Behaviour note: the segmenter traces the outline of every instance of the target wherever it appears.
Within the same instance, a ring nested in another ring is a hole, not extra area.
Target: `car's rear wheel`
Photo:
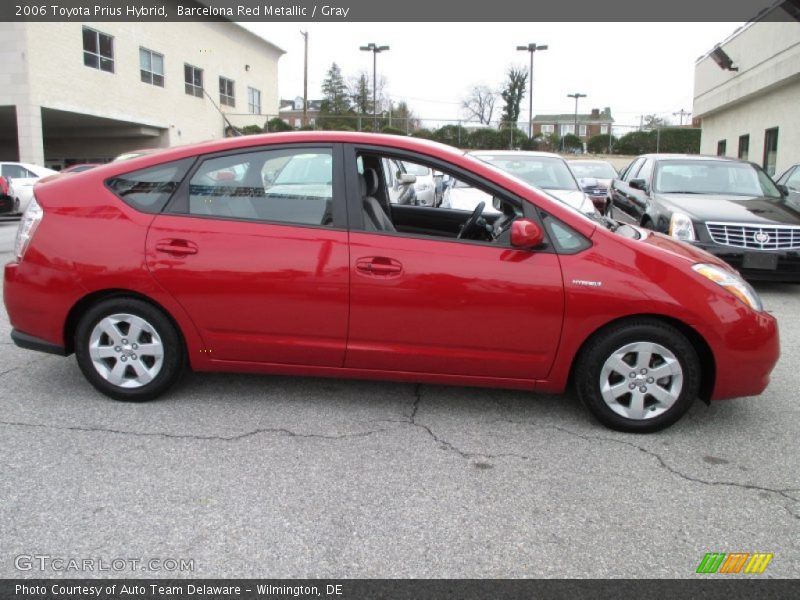
[[[600,333],[583,349],[575,368],[577,392],[582,401],[596,418],[608,427],[622,431],[643,433],[660,430],[674,423],[688,410],[698,393],[701,377],[699,360],[693,346],[681,332],[666,323],[652,320],[637,320],[618,325]]]
[[[139,299],[119,297],[103,301],[90,308],[79,321],[75,335],[75,349],[77,361],[84,375],[95,388],[111,398],[128,401],[143,401],[155,398],[163,393],[179,379],[185,363],[185,350],[178,331],[166,315],[155,307]]]

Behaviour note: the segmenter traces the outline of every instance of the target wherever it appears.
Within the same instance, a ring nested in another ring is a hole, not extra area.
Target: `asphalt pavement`
[[[117,403],[100,395],[84,381],[73,358],[64,358],[20,350],[12,344],[4,310],[0,325],[0,577],[271,577],[275,578],[452,577],[692,577],[706,552],[767,552],[775,555],[762,577],[796,577],[800,571],[800,451],[798,440],[800,372],[800,285],[758,285],[766,306],[781,321],[782,357],[767,391],[760,397],[706,404],[698,401],[681,421],[664,432],[641,436],[612,432],[595,423],[573,397],[540,396],[514,391],[309,378],[205,374],[190,374],[165,398],[146,404]],[[15,225],[0,224],[0,261],[10,261]],[[57,570],[54,559],[94,560],[93,570]],[[121,559],[148,562],[102,573],[96,570]],[[172,559],[192,561],[193,570],[171,571]]]

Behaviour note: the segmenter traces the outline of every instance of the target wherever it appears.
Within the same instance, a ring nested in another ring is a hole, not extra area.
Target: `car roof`
[[[495,156],[528,156],[535,157],[558,158],[564,160],[561,156],[555,153],[536,151],[524,151],[502,150],[493,151],[491,150],[477,150],[475,151],[469,151],[465,154],[476,156],[488,155]]]
[[[600,164],[604,164],[611,165],[610,161],[595,159],[570,159],[566,162],[571,163],[583,163]]]

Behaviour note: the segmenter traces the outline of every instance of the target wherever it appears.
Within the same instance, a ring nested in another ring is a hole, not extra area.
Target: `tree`
[[[462,108],[468,116],[469,119],[477,119],[479,123],[488,125],[491,121],[493,114],[496,97],[496,93],[487,86],[483,85],[474,85],[470,90],[468,96],[462,102]]]
[[[467,143],[469,132],[463,127],[455,125],[445,125],[434,132],[433,137],[436,141],[458,147],[462,147]]]
[[[564,149],[567,150],[583,150],[583,145],[582,140],[574,134],[570,133],[564,136],[562,140]]]
[[[321,104],[321,112],[340,115],[349,112],[351,108],[347,86],[342,75],[341,70],[338,65],[334,62],[328,71],[322,85],[323,100]]]
[[[503,148],[503,142],[506,136],[502,136],[498,130],[491,128],[480,128],[470,132],[467,143],[469,147],[474,149],[489,150],[499,149]]]
[[[655,114],[650,114],[643,117],[643,127],[647,130],[660,128],[668,126],[668,124],[665,119],[657,117]]]
[[[372,90],[369,84],[368,75],[364,72],[362,72],[355,77],[351,79],[350,88],[349,92],[353,107],[356,113],[364,115],[368,114],[372,114]]]
[[[294,128],[279,117],[274,117],[266,122],[265,126],[265,130],[269,132],[275,132],[290,131]]]
[[[596,135],[590,138],[587,143],[587,149],[590,153],[601,154],[609,152],[610,148],[615,148],[617,144],[618,139],[612,136],[609,144],[609,134],[599,134],[601,135]]]
[[[511,67],[508,71],[505,85],[501,95],[505,103],[502,113],[502,127],[514,127],[519,119],[521,102],[525,95],[525,91],[528,77],[528,72],[521,68]]]
[[[417,119],[413,112],[405,101],[400,101],[397,105],[393,106],[392,111],[393,124],[409,133],[420,127],[419,119]]]

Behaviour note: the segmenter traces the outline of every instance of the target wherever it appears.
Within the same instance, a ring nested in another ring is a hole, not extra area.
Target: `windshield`
[[[780,192],[763,170],[749,163],[717,160],[678,160],[658,162],[654,182],[654,190],[663,193],[669,193],[737,195],[748,196],[765,196],[773,198],[781,198]]]
[[[531,185],[542,189],[575,190],[579,189],[574,177],[563,159],[554,157],[549,157],[521,155],[498,155],[480,154],[475,157],[519,178]]]
[[[617,177],[617,173],[609,163],[601,162],[583,162],[571,161],[569,164],[576,177],[580,178],[613,179]]]

